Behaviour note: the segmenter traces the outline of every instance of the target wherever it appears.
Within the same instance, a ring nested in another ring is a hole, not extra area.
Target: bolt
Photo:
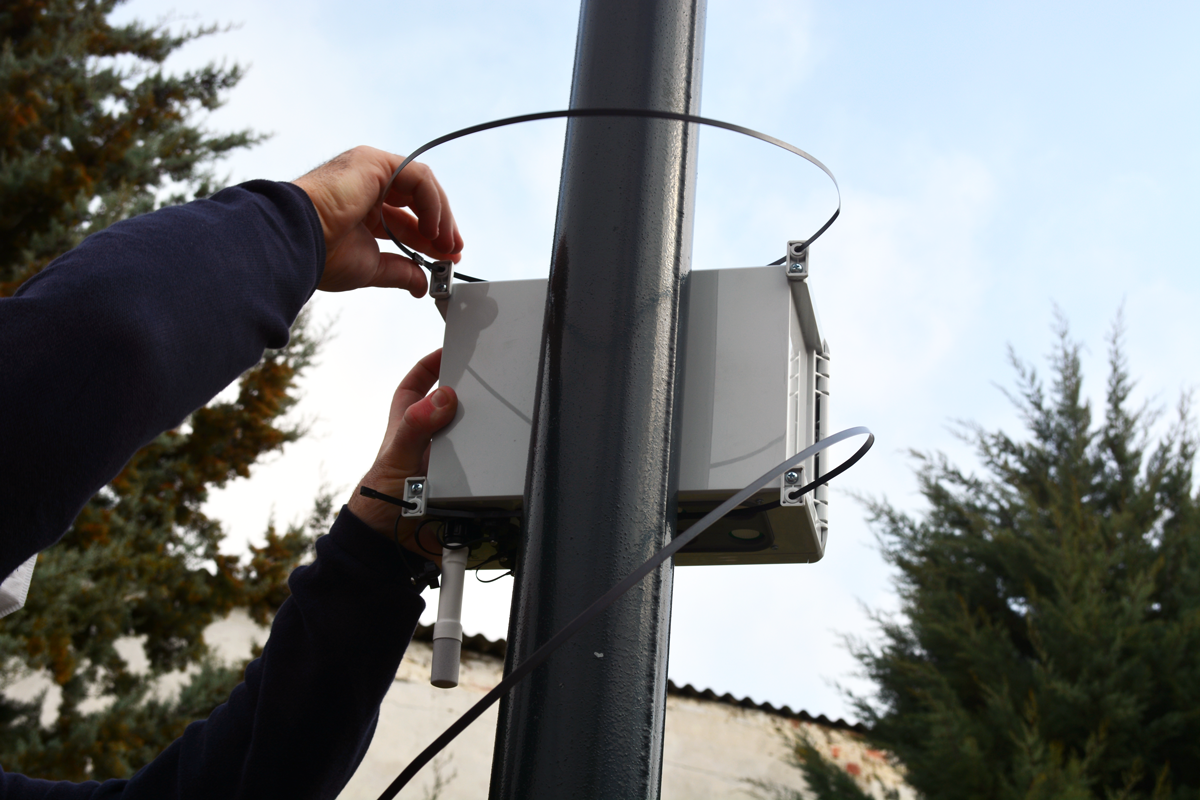
[[[798,471],[792,470],[785,473],[784,478],[786,483],[790,484],[794,484],[798,482],[800,477]]]
[[[420,496],[423,492],[424,487],[422,482],[417,481],[410,484],[410,494],[413,496]]]
[[[447,284],[443,283],[437,283],[434,292],[439,293],[444,293],[448,290]]]
[[[797,274],[803,272],[803,264],[800,262],[794,262],[789,265],[789,273]]]

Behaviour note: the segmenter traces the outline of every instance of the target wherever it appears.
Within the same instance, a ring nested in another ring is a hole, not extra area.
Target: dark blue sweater
[[[88,499],[122,468],[135,451],[202,405],[257,361],[265,348],[285,345],[290,325],[319,282],[325,255],[321,224],[305,192],[290,184],[254,181],[199,201],[122,222],[92,236],[23,285],[14,297],[0,300],[0,514],[0,578],[60,538]],[[380,705],[425,605],[398,550],[344,509],[329,534],[318,541],[315,563],[295,570],[289,580],[292,595],[278,611],[263,655],[248,667],[245,680],[207,720],[191,724],[181,738],[131,779],[77,784],[36,780],[0,771],[0,798],[334,798],[352,775],[371,740]]]

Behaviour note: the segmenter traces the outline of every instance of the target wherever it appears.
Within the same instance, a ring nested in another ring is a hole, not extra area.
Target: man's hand
[[[308,194],[320,217],[326,242],[326,265],[318,288],[327,291],[345,291],[365,287],[392,287],[406,289],[415,297],[423,296],[428,284],[423,270],[403,255],[381,252],[375,239],[387,237],[380,222],[381,206],[392,231],[406,245],[435,259],[459,261],[463,243],[445,193],[428,167],[418,162],[411,163],[398,177],[385,199],[380,196],[403,157],[363,145],[340,155],[293,182]],[[403,209],[409,206],[416,215]]]
[[[368,526],[391,538],[400,509],[388,503],[363,497],[359,492],[360,487],[365,486],[395,497],[402,497],[405,477],[426,474],[431,436],[454,419],[458,401],[452,388],[442,387],[426,396],[438,377],[440,369],[441,349],[422,358],[402,381],[393,396],[386,434],[374,464],[357,487],[347,505],[350,511]],[[414,520],[402,519],[396,529],[400,545],[440,562],[440,551],[428,525],[422,536],[423,550],[413,539],[417,524]]]

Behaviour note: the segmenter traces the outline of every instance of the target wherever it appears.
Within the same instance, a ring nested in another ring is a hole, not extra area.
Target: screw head
[[[438,293],[442,293],[446,292],[448,288],[446,283],[437,283],[435,287],[434,291]]]
[[[794,470],[789,470],[791,471],[786,472],[784,476],[785,482],[789,484],[794,484],[798,482],[800,477],[798,472]]]
[[[409,488],[411,496],[420,496],[423,492],[424,487],[422,482],[417,481],[410,484]]]
[[[801,273],[803,270],[803,264],[800,262],[794,262],[789,265],[789,273]]]

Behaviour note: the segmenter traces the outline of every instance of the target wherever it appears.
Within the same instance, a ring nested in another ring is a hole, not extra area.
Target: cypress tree
[[[803,792],[775,782],[756,779],[745,779],[748,793],[759,800],[874,800],[875,795],[865,790],[855,778],[832,760],[827,758],[820,752],[812,735],[802,729],[782,734],[789,749],[787,759],[789,764],[799,770],[804,780],[807,791]],[[898,792],[894,790],[889,791],[880,786],[874,786],[875,791],[886,800],[897,800]]]
[[[1048,388],[1029,365],[1012,358],[1019,379],[1012,396],[1026,427],[1021,438],[971,425],[964,429],[982,464],[979,475],[961,470],[943,456],[918,454],[920,487],[929,508],[918,516],[902,513],[884,501],[870,503],[886,558],[896,569],[902,612],[894,618],[879,617],[882,642],[853,648],[879,693],[856,702],[877,743],[900,757],[911,784],[927,798],[1200,798],[1200,522],[1192,479],[1197,442],[1184,398],[1176,422],[1155,435],[1156,413],[1131,406],[1131,381],[1117,324],[1111,338],[1104,418],[1096,421],[1083,394],[1079,349],[1062,323],[1050,362],[1052,377]]]
[[[251,547],[247,558],[220,553],[223,527],[202,511],[209,489],[248,475],[255,461],[303,435],[303,429],[285,417],[296,401],[295,382],[314,357],[321,335],[308,330],[302,315],[286,348],[270,352],[240,379],[236,397],[200,408],[180,429],[166,432],[134,456],[118,477],[90,501],[61,542],[40,555],[25,609],[0,621],[0,689],[32,673],[48,676],[62,691],[52,724],[42,726],[43,698],[22,702],[0,695],[0,762],[5,769],[44,778],[78,780],[129,776],[163,749],[194,719],[207,716],[241,678],[241,665],[222,665],[209,658],[202,633],[208,624],[239,607],[264,624],[287,596],[286,578],[330,519],[331,499],[320,495],[309,519],[281,532],[270,526],[263,547]],[[219,188],[213,169],[218,158],[260,140],[254,133],[210,134],[197,123],[200,114],[217,107],[242,76],[239,67],[210,66],[176,76],[162,72],[165,58],[191,40],[218,32],[214,25],[173,33],[136,22],[116,27],[108,20],[118,0],[6,0],[0,13],[0,297],[7,295],[61,253],[112,222],[168,204],[205,196]],[[122,637],[139,637],[149,662],[148,674],[135,673],[116,648]],[[187,667],[192,675],[177,696],[159,698],[151,689],[164,674]]]

